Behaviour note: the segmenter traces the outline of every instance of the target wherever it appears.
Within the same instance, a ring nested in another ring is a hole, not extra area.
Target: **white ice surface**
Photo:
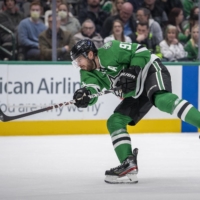
[[[138,160],[139,170],[138,178],[140,183],[129,185],[112,185],[104,183],[104,174],[105,170],[118,165],[118,161],[112,146],[111,140],[109,135],[60,136],[22,137],[0,137],[0,200],[130,200],[200,200],[200,140],[197,134],[131,134],[132,146],[139,148]]]

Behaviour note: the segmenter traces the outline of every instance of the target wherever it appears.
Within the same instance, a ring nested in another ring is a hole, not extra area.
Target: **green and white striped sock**
[[[128,123],[132,121],[132,119],[128,116],[122,115],[119,113],[113,113],[115,114],[111,115],[107,122],[107,126],[110,133],[113,145],[118,158],[121,163],[130,155],[132,155],[131,139],[130,136],[127,131],[126,127]]]
[[[131,139],[130,136],[125,129],[120,129],[116,131],[111,134],[111,137],[114,148],[119,160],[120,160],[121,164],[129,155],[133,155],[132,154]]]

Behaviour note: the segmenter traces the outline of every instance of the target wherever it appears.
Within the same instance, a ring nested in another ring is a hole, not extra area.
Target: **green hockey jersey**
[[[90,90],[92,94],[103,90],[104,89],[110,89],[114,88],[116,84],[121,73],[125,69],[130,67],[139,66],[141,70],[140,71],[137,77],[136,85],[136,89],[130,93],[123,95],[123,99],[127,97],[132,96],[136,99],[142,93],[147,73],[150,66],[155,59],[158,58],[156,55],[150,53],[150,51],[145,47],[139,44],[135,43],[127,43],[114,40],[106,43],[100,48],[98,50],[98,54],[97,54],[99,61],[100,65],[100,69],[96,69],[91,71],[80,70],[81,80],[81,86],[86,87]],[[97,98],[91,100],[90,105],[96,103]]]

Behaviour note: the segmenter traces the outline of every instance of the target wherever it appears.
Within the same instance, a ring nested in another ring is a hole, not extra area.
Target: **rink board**
[[[79,71],[71,66],[70,63],[56,63],[48,62],[40,63],[17,63],[19,64],[1,63],[0,66],[1,71],[0,78],[0,107],[6,115],[12,116],[36,110],[58,103],[69,101],[72,99],[74,91],[78,89],[80,85],[79,78]],[[108,133],[106,126],[106,121],[120,101],[117,97],[111,94],[101,96],[96,104],[86,109],[78,109],[72,105],[60,109],[56,109],[27,117],[11,122],[4,123],[0,122],[0,135],[44,135],[67,134],[81,134]],[[180,97],[188,100],[198,108],[199,90],[198,84],[199,70],[199,66],[193,62],[188,65],[173,63],[173,65],[166,65],[171,73],[173,92]],[[156,108],[152,108],[150,111],[138,125],[134,127],[128,127],[128,130],[133,133],[172,132],[176,133],[187,132],[198,132],[197,128],[182,122],[176,117],[160,111]]]

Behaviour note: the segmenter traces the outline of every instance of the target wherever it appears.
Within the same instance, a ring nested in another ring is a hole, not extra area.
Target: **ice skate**
[[[138,182],[137,175],[138,171],[137,160],[138,149],[136,147],[133,151],[133,155],[129,156],[127,159],[122,162],[122,164],[117,167],[111,169],[106,171],[105,174],[106,176],[105,181],[106,183],[115,184],[133,183],[137,183]]]

